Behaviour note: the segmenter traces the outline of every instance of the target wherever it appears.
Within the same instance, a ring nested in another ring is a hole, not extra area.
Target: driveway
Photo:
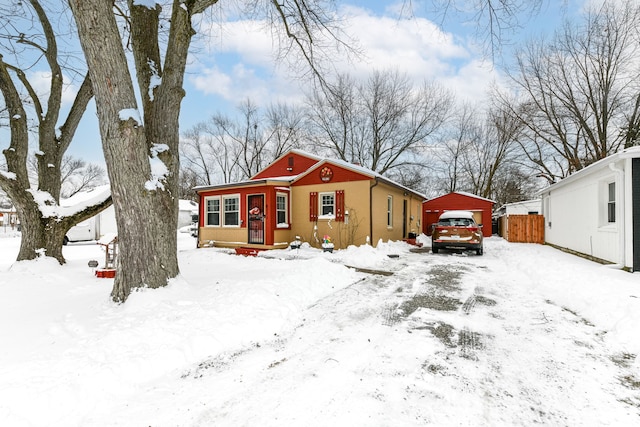
[[[183,378],[192,383],[208,377],[220,390],[208,392],[206,405],[212,409],[201,411],[194,425],[354,425],[396,426],[401,425],[627,425],[640,421],[640,385],[630,369],[636,355],[610,351],[604,340],[606,333],[570,309],[554,303],[535,289],[545,274],[537,275],[508,262],[511,245],[488,241],[484,256],[453,254],[409,253],[389,260],[380,268],[395,273],[389,276],[371,274],[309,307],[298,325],[252,347],[213,358],[183,373]],[[304,421],[294,417],[311,395],[316,404],[308,408]],[[269,408],[267,418],[264,411],[252,412],[252,407]]]

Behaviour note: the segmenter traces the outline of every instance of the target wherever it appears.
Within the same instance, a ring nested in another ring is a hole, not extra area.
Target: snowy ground
[[[640,275],[614,270],[541,245],[511,244],[495,237],[485,240],[485,255],[411,253],[407,244],[395,242],[328,253],[312,249],[273,251],[261,257],[240,257],[213,249],[195,249],[193,238],[180,234],[180,263],[182,276],[165,289],[136,292],[124,305],[115,305],[108,299],[113,279],[96,279],[86,262],[103,258],[96,244],[70,244],[63,249],[69,264],[61,267],[48,260],[13,263],[19,247],[19,236],[0,232],[0,426],[360,426],[631,425],[640,423],[640,304]],[[393,275],[366,274],[344,265],[387,271]]]

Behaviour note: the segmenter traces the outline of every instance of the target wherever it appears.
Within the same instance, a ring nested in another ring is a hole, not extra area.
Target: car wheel
[[[480,256],[481,255],[483,255],[483,247],[478,248],[480,249],[476,249],[476,254]]]

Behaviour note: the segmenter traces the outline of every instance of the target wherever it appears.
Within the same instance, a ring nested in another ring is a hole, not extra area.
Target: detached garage
[[[492,234],[492,229],[491,224],[494,201],[465,192],[454,192],[423,202],[423,233],[431,236],[431,228],[432,224],[436,223],[439,217],[443,212],[451,210],[465,210],[473,212],[475,220],[479,224],[483,225],[483,235],[489,238]]]

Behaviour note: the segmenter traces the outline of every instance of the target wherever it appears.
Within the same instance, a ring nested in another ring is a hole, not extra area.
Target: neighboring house
[[[368,169],[342,161],[323,158],[298,150],[293,150],[285,154],[247,181],[209,186],[195,187],[200,199],[198,246],[212,246],[258,250],[288,247],[291,242],[298,240],[319,248],[324,240],[330,240],[336,249],[345,248],[350,245],[375,244],[379,241],[400,240],[420,231],[421,204],[425,197]]]
[[[114,206],[109,206],[108,208],[88,219],[77,224],[69,229],[65,236],[64,243],[86,241],[98,240],[106,234],[115,234],[117,229],[116,224]]]
[[[180,228],[191,225],[194,222],[193,217],[198,214],[198,205],[195,201],[179,199],[179,203],[178,224],[178,228]]]
[[[545,220],[545,239],[546,243],[635,271],[640,271],[640,147],[632,147],[619,152],[599,161],[540,191],[539,194],[542,198],[542,209]]]
[[[67,233],[65,237],[64,243],[73,242],[100,240],[106,235],[117,235],[117,229],[114,206],[112,205],[101,212],[86,220],[79,223],[71,228]],[[178,224],[178,228],[190,225],[193,223],[192,216],[197,213],[198,209],[197,203],[186,200],[179,200]],[[75,205],[81,205],[92,198],[99,192],[110,191],[108,184],[95,189],[78,193],[70,198],[61,200],[60,205],[63,207],[71,207]]]
[[[541,199],[535,199],[505,204],[494,212],[493,218],[497,225],[497,229],[493,231],[510,242],[539,243],[544,243],[544,221],[541,212]]]
[[[424,202],[422,207],[423,227],[423,232],[428,235],[431,235],[432,229],[432,225],[437,222],[439,217],[443,212],[451,210],[465,210],[473,212],[475,221],[483,227],[483,236],[488,237],[492,236],[492,229],[491,224],[494,201],[465,192],[452,192]]]
[[[12,230],[16,229],[19,223],[16,210],[14,206],[8,203],[0,205],[0,227],[3,231]]]

